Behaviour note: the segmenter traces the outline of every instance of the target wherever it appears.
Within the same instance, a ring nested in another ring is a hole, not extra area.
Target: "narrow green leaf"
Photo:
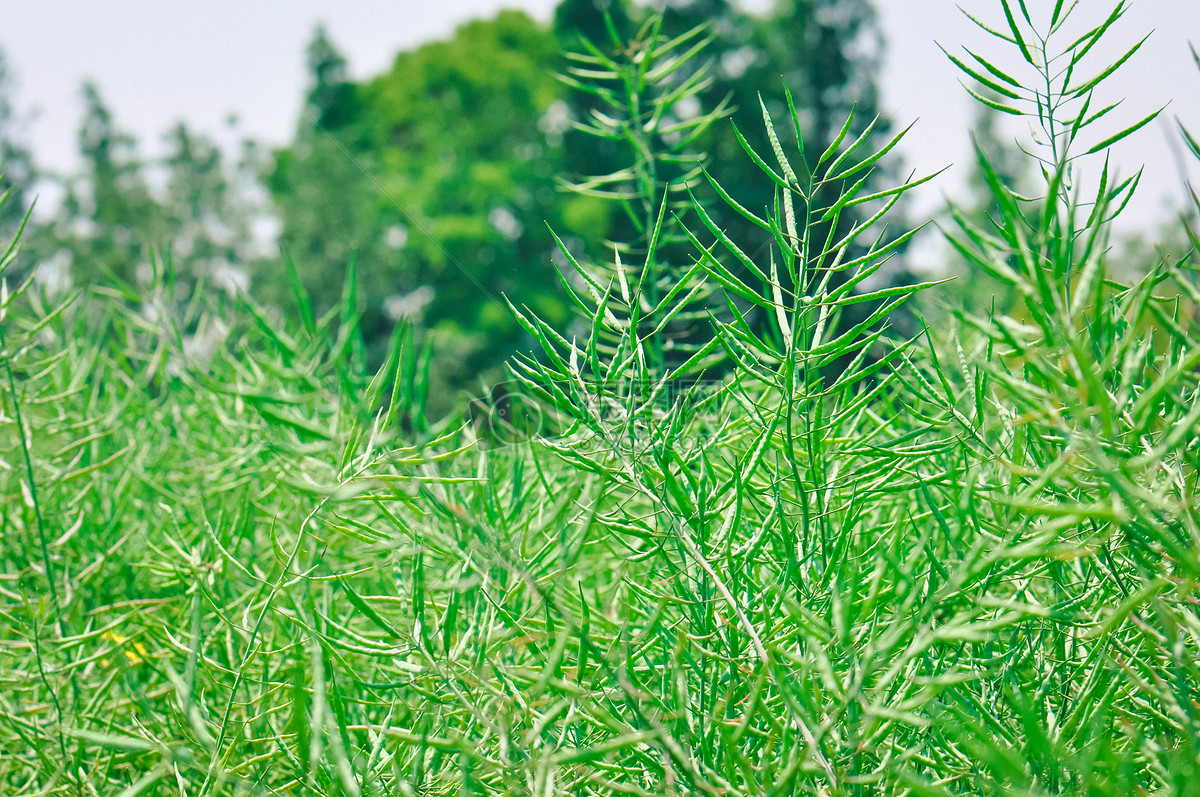
[[[1054,27],[1058,24],[1065,0],[1057,0],[1051,18],[1051,26]]]
[[[1018,109],[1000,103],[984,96],[975,91],[969,85],[959,82],[974,99],[986,106],[1002,113],[1015,116],[1025,116],[1024,112]]]
[[[889,189],[865,196],[855,198],[832,208],[822,217],[821,222],[827,221],[839,210],[906,192],[913,188],[931,180],[938,176],[949,167],[944,168],[920,178]]]
[[[1000,95],[1015,100],[1021,99],[1021,95],[1015,91],[985,76],[939,46],[943,52],[954,65],[983,85]]]
[[[1105,69],[1090,80],[1073,89],[1066,90],[1065,94],[1075,97],[1081,96],[1095,87],[1118,69],[1137,52],[1152,34],[1148,34]]]
[[[846,136],[852,124],[855,114],[855,106],[852,105],[851,109],[843,125],[838,134],[829,146],[818,159],[818,166],[825,161],[836,154],[839,147]]]
[[[394,639],[402,638],[400,633],[365,600],[355,591],[343,577],[339,576],[335,579],[353,606],[377,627]]]
[[[1019,48],[1025,60],[1032,65],[1036,66],[1031,53],[1022,36],[1011,9],[1008,0],[1001,0],[1002,6],[1010,29],[1013,35],[1013,40]]]
[[[970,55],[987,71],[1013,89],[1020,91],[1025,90],[1025,86],[1016,78],[1003,71],[990,62],[969,49],[964,47],[964,51]]]
[[[1127,9],[1126,3],[1122,0],[1113,10],[1102,24],[1085,33],[1073,42],[1067,51],[1072,53],[1071,61],[1072,65],[1080,62],[1111,26],[1122,17]],[[1085,42],[1087,43],[1080,50],[1079,46]]]
[[[748,221],[764,230],[770,230],[770,224],[745,208],[734,199],[711,175],[708,171],[704,170],[703,175],[722,200]],[[694,207],[699,204],[693,196],[692,201]]]
[[[900,142],[916,123],[915,120],[896,135],[883,147],[875,153],[857,164],[827,179],[832,180],[839,180],[844,179],[872,165],[884,157]]]
[[[1088,150],[1086,154],[1093,154],[1099,152],[1108,148],[1115,143],[1125,138],[1138,130],[1156,118],[1166,106],[1163,107],[1131,126],[1108,138]]]
[[[793,188],[769,166],[765,162],[750,145],[740,132],[735,124],[732,125],[736,138],[755,164],[774,182],[785,190],[793,190]]]
[[[993,36],[1001,40],[1016,45],[1016,41],[1010,36],[990,27],[968,12],[959,5],[960,11],[972,22],[981,29]]]
[[[1200,159],[1200,144],[1197,140],[1183,124],[1177,120],[1178,127],[1186,145],[1190,152],[1198,159]]]
[[[827,169],[825,173],[828,174],[837,172],[841,167],[842,163],[849,159],[869,138],[872,135],[880,117],[876,115],[862,132],[837,158]]]
[[[160,745],[144,739],[123,734],[97,732],[84,729],[64,729],[65,734],[90,744],[109,749],[137,753],[159,751],[163,749]]]

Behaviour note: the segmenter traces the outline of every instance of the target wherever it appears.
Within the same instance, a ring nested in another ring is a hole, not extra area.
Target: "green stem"
[[[32,501],[38,534],[42,561],[54,610],[56,625],[61,635],[61,623],[60,610],[54,576],[52,571],[43,519],[41,512],[30,449],[15,383],[4,325],[0,322],[0,349],[3,353],[5,370],[14,407],[14,413],[23,452],[30,495]]]

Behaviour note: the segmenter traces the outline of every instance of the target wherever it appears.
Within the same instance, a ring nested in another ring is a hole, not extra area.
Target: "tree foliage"
[[[0,234],[12,234],[23,216],[30,199],[30,192],[36,177],[32,154],[24,140],[22,127],[23,119],[13,104],[11,96],[14,86],[14,79],[7,62],[4,52],[0,49],[0,173],[10,197],[9,201],[0,206]]]
[[[391,323],[404,316],[422,319],[444,349],[439,368],[460,385],[478,370],[512,352],[520,331],[500,300],[502,294],[537,305],[553,317],[565,320],[565,309],[555,285],[551,260],[553,245],[546,223],[585,230],[598,226],[587,201],[564,201],[555,191],[555,176],[561,165],[561,134],[567,122],[560,86],[553,75],[558,46],[553,36],[522,13],[506,12],[491,20],[466,23],[451,39],[399,54],[391,70],[359,85],[345,81],[337,57],[320,31],[310,50],[311,94],[294,145],[278,153],[270,185],[284,222],[281,246],[294,260],[319,308],[334,304],[347,260],[354,258],[363,283],[364,327],[368,339],[384,340]]]
[[[415,316],[433,333],[447,387],[458,384],[530,342],[498,299],[503,295],[565,329],[571,315],[551,262],[565,265],[547,228],[559,231],[578,254],[611,261],[611,243],[628,247],[645,232],[647,212],[630,214],[592,193],[562,193],[557,174],[577,183],[626,169],[630,160],[621,140],[580,129],[593,124],[604,103],[555,79],[571,67],[559,53],[594,48],[614,56],[653,10],[616,1],[564,0],[549,31],[516,11],[462,26],[451,39],[399,54],[390,72],[358,84],[347,80],[344,61],[320,30],[309,49],[310,95],[294,144],[279,153],[270,188],[284,221],[283,243],[320,308],[335,304],[346,262],[355,257],[364,289],[364,333],[381,344],[399,314]],[[761,19],[724,2],[697,2],[666,9],[660,22],[664,42],[701,26],[708,40],[702,58],[691,60],[673,80],[682,82],[702,66],[712,78],[655,124],[670,136],[669,128],[728,106],[752,147],[769,146],[761,125],[760,91],[777,117],[787,111],[778,101],[785,83],[793,90],[811,147],[832,140],[851,105],[857,108],[850,132],[855,137],[869,126],[877,104],[872,78],[879,49],[874,16],[865,0],[786,0]],[[710,153],[709,171],[759,212],[774,202],[774,186],[766,177],[734,168],[743,150],[731,125],[715,125],[690,149]],[[715,207],[716,223],[765,244],[770,240],[735,213]]]
[[[123,291],[152,279],[157,271],[170,270],[177,281],[180,300],[207,284],[230,292],[247,289],[264,246],[255,240],[254,226],[266,218],[257,184],[262,167],[261,154],[254,142],[243,142],[240,158],[235,163],[217,142],[179,122],[164,137],[166,152],[159,158],[146,158],[134,136],[121,128],[97,85],[86,82],[81,91],[84,109],[77,136],[81,167],[75,174],[40,176],[61,189],[64,198],[46,218],[32,224],[18,269],[22,272],[38,271],[38,279],[52,296],[71,286],[103,284]]]

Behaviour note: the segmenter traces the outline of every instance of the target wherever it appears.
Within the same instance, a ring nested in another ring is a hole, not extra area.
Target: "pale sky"
[[[396,51],[449,35],[457,23],[507,7],[522,8],[538,19],[549,20],[556,0],[206,0],[202,2],[151,0],[2,0],[0,42],[17,77],[17,105],[38,112],[28,137],[42,166],[67,171],[76,163],[76,135],[81,109],[79,87],[86,76],[97,81],[120,126],[137,134],[145,153],[160,152],[162,136],[179,118],[225,141],[249,135],[271,145],[286,144],[295,125],[304,85],[303,49],[317,21],[324,21],[358,79],[387,70]],[[922,172],[953,165],[919,197],[918,210],[933,210],[942,194],[956,195],[971,159],[967,132],[973,102],[958,83],[957,72],[936,47],[935,40],[955,52],[962,43],[1015,68],[1014,53],[997,47],[962,15],[952,0],[876,0],[889,46],[883,79],[884,105],[899,125],[918,120],[903,151],[907,165]],[[1113,31],[1105,55],[1113,56],[1153,29],[1152,38],[1109,85],[1108,99],[1129,98],[1113,115],[1113,131],[1170,102],[1162,122],[1146,127],[1114,152],[1114,161],[1125,175],[1146,163],[1143,188],[1128,214],[1127,226],[1149,227],[1161,218],[1164,201],[1182,202],[1180,162],[1171,145],[1176,115],[1200,134],[1200,72],[1191,61],[1188,41],[1200,48],[1200,2],[1196,0],[1133,0],[1131,10]],[[1004,25],[998,0],[962,0],[963,7],[992,24]],[[1110,10],[1114,0],[1082,0],[1080,15],[1089,20]],[[1052,0],[1026,0],[1032,14],[1047,13]],[[232,134],[224,122],[234,112],[241,122]],[[1200,186],[1200,168],[1190,163],[1190,179]]]

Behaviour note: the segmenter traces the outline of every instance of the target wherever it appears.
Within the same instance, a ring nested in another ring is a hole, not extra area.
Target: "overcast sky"
[[[121,127],[137,134],[146,152],[160,152],[162,134],[178,119],[225,140],[250,136],[275,145],[285,143],[294,129],[304,85],[303,49],[317,21],[324,21],[359,79],[388,69],[396,51],[450,35],[457,23],[507,7],[522,8],[540,20],[549,20],[555,0],[207,0],[200,2],[149,0],[4,0],[0,41],[18,81],[16,99],[20,108],[38,112],[28,134],[41,165],[67,171],[74,165],[81,82],[90,77],[99,84]],[[987,35],[967,21],[952,0],[876,0],[888,44],[887,67],[882,77],[885,107],[899,124],[919,119],[903,152],[909,166],[923,172],[954,164],[922,197],[921,209],[932,209],[941,194],[955,194],[970,158],[968,134],[972,103],[935,41],[953,50],[964,43],[1012,66],[1014,54],[990,45]],[[1155,35],[1109,86],[1111,98],[1129,97],[1113,119],[1122,126],[1171,101],[1162,124],[1149,125],[1115,152],[1116,163],[1127,174],[1146,163],[1145,187],[1127,217],[1132,225],[1148,226],[1161,217],[1164,201],[1182,201],[1179,148],[1171,143],[1175,116],[1200,133],[1200,72],[1191,61],[1188,41],[1200,48],[1200,4],[1195,0],[1133,0],[1131,10],[1114,30],[1105,55],[1113,55],[1153,29]],[[962,6],[991,23],[1004,24],[998,0],[962,0]],[[1082,0],[1085,18],[1109,11],[1114,0]],[[1046,12],[1052,0],[1027,0],[1032,13]],[[241,121],[233,132],[225,124],[231,112]],[[1190,178],[1200,185],[1200,169],[1191,165]]]

